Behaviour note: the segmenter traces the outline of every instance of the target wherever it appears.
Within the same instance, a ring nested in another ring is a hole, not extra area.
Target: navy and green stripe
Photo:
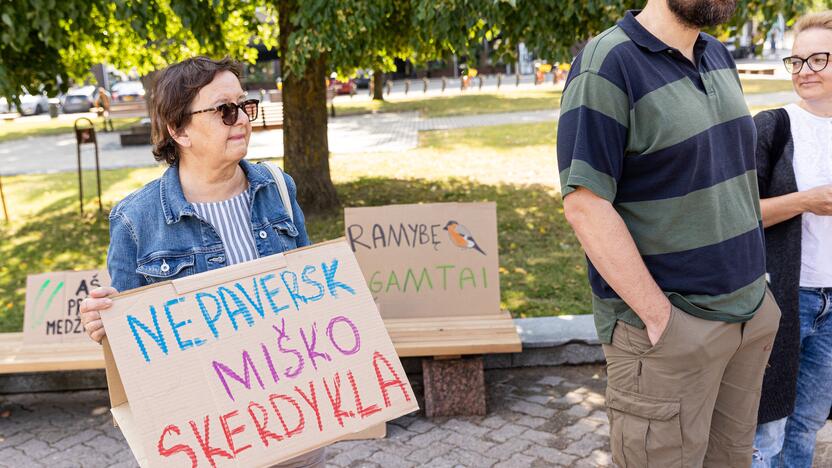
[[[738,322],[750,319],[763,299],[765,284],[765,263],[754,155],[756,137],[754,124],[749,114],[733,60],[721,43],[712,37],[701,33],[695,45],[693,63],[654,37],[638,23],[630,11],[623,20],[588,43],[573,63],[562,98],[557,147],[562,195],[566,197],[578,187],[584,187],[611,202],[627,226],[652,276],[674,304],[691,314],[704,319]],[[609,343],[616,320],[644,326],[635,314],[613,291],[590,262],[589,277],[593,292],[593,307],[600,339]]]

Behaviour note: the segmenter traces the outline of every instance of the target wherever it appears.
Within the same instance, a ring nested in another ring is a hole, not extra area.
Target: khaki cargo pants
[[[608,386],[606,396],[613,461],[622,468],[720,467],[750,467],[762,379],[779,322],[780,311],[769,290],[753,319],[745,323],[729,323],[699,319],[674,307],[665,331],[655,346],[651,346],[646,330],[618,321],[611,344],[603,346],[607,361]]]

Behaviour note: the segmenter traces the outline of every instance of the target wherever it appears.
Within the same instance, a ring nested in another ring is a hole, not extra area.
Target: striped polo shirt
[[[762,302],[766,285],[763,235],[755,166],[756,129],[746,105],[734,63],[728,51],[714,38],[701,32],[694,46],[694,63],[659,40],[638,23],[630,11],[618,24],[590,41],[574,61],[562,97],[557,146],[561,188],[564,197],[580,186],[611,202],[627,226],[650,273],[675,307],[702,319],[736,322],[749,320]],[[609,343],[617,319],[641,328],[645,324],[613,290],[590,262],[588,267],[593,296],[593,310],[600,340]]]
[[[244,191],[228,200],[217,202],[193,203],[194,209],[199,216],[211,224],[221,238],[227,257],[227,266],[259,258],[252,232],[251,217],[251,205],[248,190]]]

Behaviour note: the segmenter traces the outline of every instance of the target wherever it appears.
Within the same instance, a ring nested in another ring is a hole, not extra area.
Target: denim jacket
[[[110,215],[110,241],[107,264],[113,287],[119,291],[125,291],[157,282],[169,280],[216,269],[226,266],[226,254],[220,237],[211,224],[197,215],[192,204],[186,201],[180,183],[177,165],[168,168],[163,175],[125,198],[114,207]],[[251,228],[259,258],[310,244],[305,227],[303,214],[296,200],[296,187],[290,176],[284,174],[293,208],[294,223],[284,208],[277,186],[268,168],[242,160],[240,164],[249,182],[248,190],[251,202]]]

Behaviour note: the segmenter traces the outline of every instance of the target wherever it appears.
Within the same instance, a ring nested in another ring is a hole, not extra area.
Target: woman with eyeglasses
[[[790,72],[799,101],[779,109],[759,113],[754,119],[758,129],[757,172],[766,242],[766,261],[772,289],[782,312],[781,322],[764,379],[758,418],[753,467],[812,467],[816,435],[825,423],[832,407],[832,293],[832,68],[829,63],[832,46],[832,10],[802,17],[794,26],[795,39],[791,56],[784,59],[785,68]]]
[[[110,214],[110,242],[107,261],[112,287],[95,289],[81,305],[81,316],[85,329],[93,340],[100,342],[105,335],[99,313],[110,307],[112,294],[167,280],[176,279],[308,245],[303,213],[295,200],[296,188],[292,179],[277,168],[244,161],[252,128],[250,122],[257,118],[259,101],[247,98],[240,84],[238,64],[228,59],[216,60],[198,56],[167,67],[159,73],[151,100],[152,141],[155,159],[169,166],[161,177],[149,183],[117,204]],[[323,467],[325,452],[320,449],[279,465],[283,467]]]

